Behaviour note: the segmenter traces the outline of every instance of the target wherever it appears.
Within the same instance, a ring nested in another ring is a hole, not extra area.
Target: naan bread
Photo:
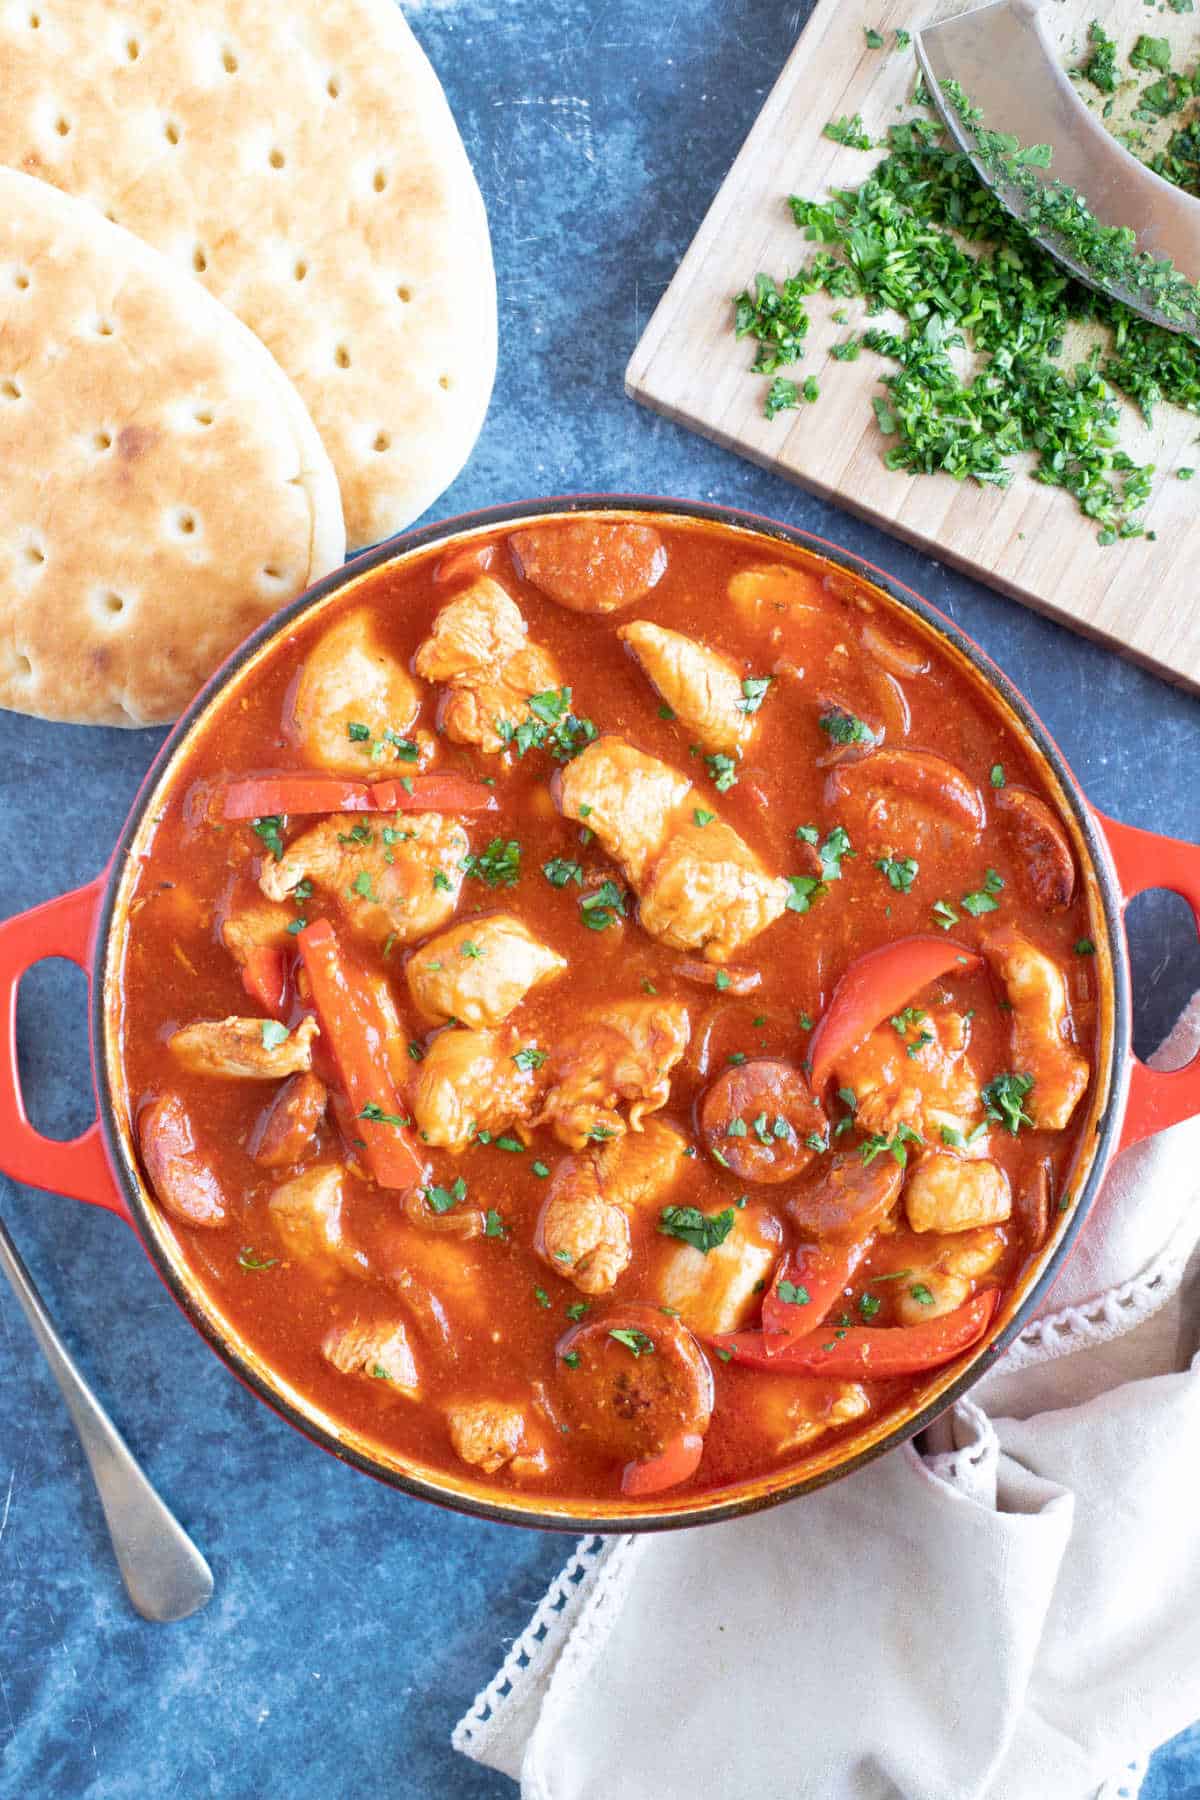
[[[486,219],[479,193],[441,87],[393,0],[52,0],[14,0],[0,7],[0,161],[84,199],[151,244],[228,306],[263,340],[302,395],[338,473],[350,545],[362,546],[402,528],[437,499],[468,456],[486,411],[496,363],[495,289]]]
[[[219,663],[255,626],[344,558],[344,532],[336,475],[298,394],[262,344],[192,278],[92,208],[11,170],[0,168],[0,705],[55,720],[130,725],[161,723],[175,717]]]

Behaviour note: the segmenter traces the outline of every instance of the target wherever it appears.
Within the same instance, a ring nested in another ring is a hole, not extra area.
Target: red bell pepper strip
[[[718,1350],[729,1352],[732,1360],[746,1366],[778,1373],[828,1375],[840,1378],[881,1379],[923,1372],[950,1361],[982,1337],[992,1317],[999,1292],[995,1288],[977,1294],[954,1311],[916,1326],[897,1328],[845,1327],[838,1334],[827,1323],[773,1356],[766,1349],[761,1330],[717,1335],[710,1340]]]
[[[254,777],[230,783],[223,791],[223,817],[229,822],[263,817],[374,811],[433,811],[471,813],[497,810],[496,798],[488,785],[452,773],[407,777],[408,786],[400,779],[375,783],[300,773],[292,775]]]
[[[356,1133],[363,1139],[365,1160],[379,1185],[403,1189],[423,1180],[424,1167],[401,1121],[404,1108],[386,1064],[386,1026],[379,1004],[355,963],[346,956],[328,919],[320,919],[303,929],[296,937],[322,1034],[354,1116]]]
[[[700,1433],[681,1433],[658,1455],[643,1461],[632,1461],[625,1466],[621,1480],[621,1493],[628,1497],[648,1496],[680,1484],[694,1474],[700,1463],[705,1443]]]
[[[223,817],[230,821],[276,816],[369,810],[373,807],[367,782],[298,773],[288,775],[256,777],[230,783],[224,790]]]
[[[456,813],[494,812],[499,808],[493,790],[484,783],[451,773],[432,773],[373,784],[370,791],[372,808],[383,811],[438,811]]]
[[[762,1304],[763,1347],[767,1356],[777,1356],[797,1340],[806,1336],[820,1323],[839,1299],[866,1250],[869,1239],[844,1245],[820,1246],[816,1244],[802,1244],[779,1259],[772,1285]],[[784,1299],[781,1287],[794,1298]]]
[[[283,950],[277,947],[259,945],[251,950],[242,970],[242,982],[247,993],[270,1015],[279,1019],[283,1018],[287,984],[287,959]]]
[[[981,957],[954,940],[922,934],[895,940],[859,957],[838,981],[831,1000],[810,1039],[811,1086],[818,1097],[840,1056],[862,1042],[883,1019],[899,1012],[925,985],[952,970],[974,970],[980,966]]]

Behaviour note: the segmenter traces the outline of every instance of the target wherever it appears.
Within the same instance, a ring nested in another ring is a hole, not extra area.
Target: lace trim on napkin
[[[454,1748],[470,1756],[478,1734],[510,1700],[515,1690],[556,1656],[569,1633],[588,1594],[605,1551],[618,1541],[595,1534],[581,1539],[567,1563],[551,1583],[524,1631],[517,1637],[497,1674],[477,1695],[471,1709],[455,1726],[451,1741]]]

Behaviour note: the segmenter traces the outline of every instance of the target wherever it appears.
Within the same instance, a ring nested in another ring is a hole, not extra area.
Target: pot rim
[[[741,508],[687,499],[616,493],[584,493],[499,504],[418,526],[375,545],[326,576],[263,623],[230,654],[175,723],[146,774],[114,846],[95,920],[89,1030],[99,1126],[109,1159],[143,1248],[188,1320],[238,1379],[297,1430],[341,1461],[411,1496],[482,1518],[542,1530],[621,1533],[689,1528],[748,1515],[824,1487],[907,1442],[955,1403],[1023,1329],[1071,1253],[1117,1145],[1129,1085],[1131,990],[1121,896],[1110,852],[1086,796],[1057,744],[1020,690],[957,623],[914,590],[865,558],[807,530]],[[1107,1067],[1108,1098],[1097,1124],[1090,1166],[1054,1250],[1002,1329],[981,1345],[954,1381],[873,1441],[829,1467],[806,1472],[802,1466],[768,1492],[721,1497],[687,1510],[608,1513],[595,1507],[558,1513],[473,1491],[388,1466],[306,1416],[225,1337],[161,1249],[147,1224],[145,1199],[116,1117],[107,1035],[108,964],[114,917],[127,863],[149,806],[194,724],[254,654],[345,584],[441,541],[535,517],[608,512],[655,514],[707,521],[799,547],[875,586],[957,650],[1010,711],[1044,757],[1068,801],[1089,856],[1111,949],[1113,1028]]]

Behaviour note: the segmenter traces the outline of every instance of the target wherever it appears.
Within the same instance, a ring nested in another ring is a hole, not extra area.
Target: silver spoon
[[[134,1608],[147,1620],[164,1623],[182,1620],[206,1605],[213,1591],[213,1576],[206,1561],[150,1483],[61,1340],[4,1223],[0,1219],[0,1263],[44,1353],[69,1410],[96,1483],[122,1578]]]

